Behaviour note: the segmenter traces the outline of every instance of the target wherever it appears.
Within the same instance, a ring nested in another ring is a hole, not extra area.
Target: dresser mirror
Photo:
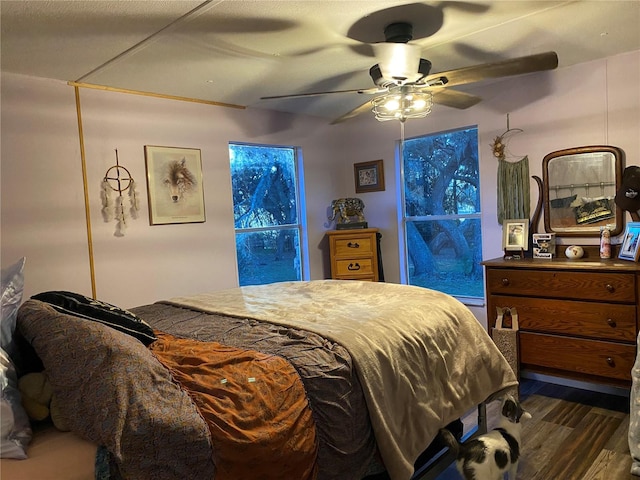
[[[543,183],[544,221],[545,231],[560,236],[574,236],[586,237],[599,236],[601,228],[608,225],[613,236],[621,233],[624,227],[624,212],[615,204],[614,197],[621,184],[623,163],[623,153],[620,148],[609,146],[586,146],[551,152],[543,158]]]

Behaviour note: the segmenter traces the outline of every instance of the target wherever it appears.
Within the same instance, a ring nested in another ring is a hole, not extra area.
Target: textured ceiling
[[[504,1],[438,2],[317,0],[122,1],[0,1],[2,71],[219,102],[336,118],[369,99],[354,93],[335,94],[284,100],[260,100],[260,96],[267,96],[331,90],[362,89],[374,86],[367,70],[376,63],[370,43],[384,42],[384,26],[395,21],[410,21],[414,26],[413,42],[421,47],[422,57],[432,61],[432,73],[548,51],[558,52],[559,68],[621,53],[640,49],[640,1]],[[473,84],[463,90],[473,92]]]

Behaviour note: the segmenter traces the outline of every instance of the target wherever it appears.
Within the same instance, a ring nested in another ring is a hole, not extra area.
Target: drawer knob
[[[350,263],[348,266],[348,270],[352,271],[356,271],[360,269],[361,268],[359,264],[360,263],[354,263],[356,264]]]
[[[615,362],[613,358],[611,357],[607,357],[606,360],[607,364],[612,367],[615,367]]]
[[[615,287],[613,285],[609,284],[606,285],[606,290],[611,293],[613,293],[615,291]]]
[[[608,325],[614,328],[618,325],[617,324],[614,319],[609,318],[607,321]]]
[[[347,245],[348,248],[358,248],[361,246],[356,242],[348,242]]]
[[[508,286],[510,283],[508,278],[503,278],[501,282],[503,286]]]

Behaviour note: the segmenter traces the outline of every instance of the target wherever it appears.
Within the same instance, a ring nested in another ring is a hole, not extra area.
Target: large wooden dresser
[[[337,230],[326,232],[329,238],[332,279],[375,281],[379,281],[379,273],[377,243],[378,228],[366,228],[368,229]]]
[[[494,325],[498,307],[516,308],[519,322],[519,357],[521,370],[587,381],[626,387],[631,385],[631,372],[636,356],[636,341],[640,316],[639,310],[640,290],[640,265],[622,260],[598,260],[538,259],[506,260],[501,258],[482,262],[486,269],[487,317],[490,330]]]

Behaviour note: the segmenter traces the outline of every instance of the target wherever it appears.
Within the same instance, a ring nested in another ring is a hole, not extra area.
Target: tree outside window
[[[294,147],[287,147],[230,143],[229,147],[236,239],[236,250],[240,286],[264,284],[282,281],[294,281],[303,279],[301,242],[302,230],[298,192],[298,171],[297,152]]]
[[[404,261],[403,281],[410,284],[438,290],[454,296],[472,299],[484,298],[484,283],[481,263],[482,253],[478,148],[477,126],[457,130],[432,134],[405,140],[402,154],[403,170],[403,187],[402,224],[404,228]]]

